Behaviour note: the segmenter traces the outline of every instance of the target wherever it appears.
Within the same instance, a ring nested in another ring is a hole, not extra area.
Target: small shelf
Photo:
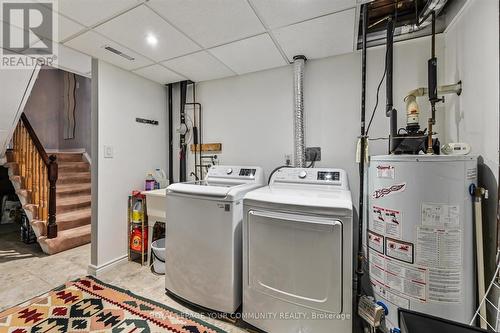
[[[146,197],[139,192],[141,191],[134,191],[128,198],[127,230],[127,239],[128,257],[129,261],[133,261],[137,262],[139,258],[141,266],[147,264],[148,256],[147,249],[145,249],[148,245],[148,226],[146,204]],[[132,234],[136,228],[140,228],[141,232],[141,239],[142,245],[140,251],[131,248]],[[141,217],[143,221],[138,221]]]

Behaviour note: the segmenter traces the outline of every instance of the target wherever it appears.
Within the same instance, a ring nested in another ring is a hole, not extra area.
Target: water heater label
[[[385,234],[386,229],[385,222],[385,209],[381,207],[373,205],[372,208],[372,219],[368,222],[370,222],[369,229],[376,232],[381,234]]]
[[[462,265],[462,234],[460,229],[439,229],[423,227],[417,227],[417,236],[416,259],[417,263],[420,265],[432,268],[441,268],[445,269],[460,268]]]
[[[406,189],[406,183],[402,183],[398,184],[395,184],[388,187],[377,189],[372,193],[372,198],[374,199],[378,199],[394,194],[402,192]]]
[[[371,231],[368,231],[368,241],[369,247],[383,254],[384,252],[384,238],[383,236],[378,234]]]
[[[402,229],[401,225],[402,221],[401,211],[397,210],[387,209],[385,209],[386,232],[386,235],[389,236],[399,238],[403,237],[402,236]]]
[[[385,245],[385,253],[388,257],[402,261],[412,264],[414,263],[414,246],[412,243],[395,240],[390,238],[386,238]]]
[[[396,294],[401,296],[414,298],[422,302],[427,302],[428,269],[407,264],[372,251],[369,254],[369,258],[370,268],[369,272],[372,282],[376,282],[390,290]]]
[[[401,238],[402,229],[401,225],[402,219],[400,211],[381,207],[373,205],[372,208],[372,218],[369,222],[369,229],[383,235],[397,238]]]
[[[466,176],[468,180],[475,180],[477,177],[477,168],[470,168],[466,170]]]
[[[462,283],[461,272],[459,269],[453,270],[431,269],[433,270],[429,270],[429,296],[430,300],[438,302],[451,303],[461,303],[461,295]]]
[[[435,203],[422,203],[421,212],[421,221],[424,226],[436,227],[455,228],[459,227],[460,223],[460,210],[459,205],[451,205]]]
[[[378,178],[390,179],[394,179],[395,177],[395,170],[394,166],[388,165],[378,165],[376,168],[377,179]]]

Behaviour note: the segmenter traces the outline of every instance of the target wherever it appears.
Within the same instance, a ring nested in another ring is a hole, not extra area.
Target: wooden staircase
[[[13,149],[7,152],[7,162],[5,166],[8,167],[10,179],[22,204],[43,251],[48,254],[53,254],[88,243],[91,238],[91,192],[90,165],[85,160],[82,153],[55,153],[48,157],[49,167],[44,161],[45,150],[39,151],[41,145],[28,122],[27,118],[23,115],[15,132],[13,140]]]

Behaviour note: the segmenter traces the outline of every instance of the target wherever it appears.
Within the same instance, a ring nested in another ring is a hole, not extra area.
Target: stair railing
[[[45,221],[46,225],[46,235],[49,239],[57,237],[56,211],[56,184],[58,177],[58,170],[57,159],[55,155],[48,156],[44,148],[25,114],[23,113],[15,129],[12,142],[13,144],[13,158],[18,166],[18,173],[21,177],[21,187],[26,189],[31,203],[35,206],[34,214],[38,220]]]

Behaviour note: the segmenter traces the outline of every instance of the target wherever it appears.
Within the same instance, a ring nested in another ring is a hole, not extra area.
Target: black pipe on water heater
[[[367,38],[368,5],[366,3],[363,7],[362,41],[362,79],[361,112],[361,141],[360,143],[361,157],[359,165],[359,176],[360,186],[358,212],[358,241],[357,264],[356,273],[357,279],[356,298],[357,302],[362,293],[362,278],[364,274],[363,267],[364,258],[363,251],[363,229],[364,207],[364,184],[365,158],[366,136],[365,120],[366,100],[366,56],[367,46],[366,42]]]
[[[168,127],[169,125],[168,134],[168,161],[168,176],[170,184],[174,183],[173,168],[173,102],[172,97],[173,91],[172,84],[168,84],[168,99],[167,103],[168,119]]]
[[[392,17],[388,19],[387,26],[386,55],[386,65],[387,69],[386,76],[386,116],[390,118],[390,131],[389,150],[391,154],[394,149],[394,138],[397,134],[397,112],[393,106],[393,61],[394,29],[394,23]]]
[[[432,14],[432,30],[431,53],[431,57],[428,61],[428,90],[429,100],[432,105],[439,101],[437,90],[438,89],[437,84],[437,60],[435,52],[435,33],[436,35],[435,26],[436,21],[435,17],[435,13],[433,10]]]
[[[179,182],[186,182],[186,172],[187,174],[186,165],[186,158],[187,148],[186,139],[186,135],[181,133],[180,136],[180,141],[179,164]],[[180,121],[181,127],[186,125],[185,108],[187,96],[187,87],[188,81],[181,81],[180,84]]]

